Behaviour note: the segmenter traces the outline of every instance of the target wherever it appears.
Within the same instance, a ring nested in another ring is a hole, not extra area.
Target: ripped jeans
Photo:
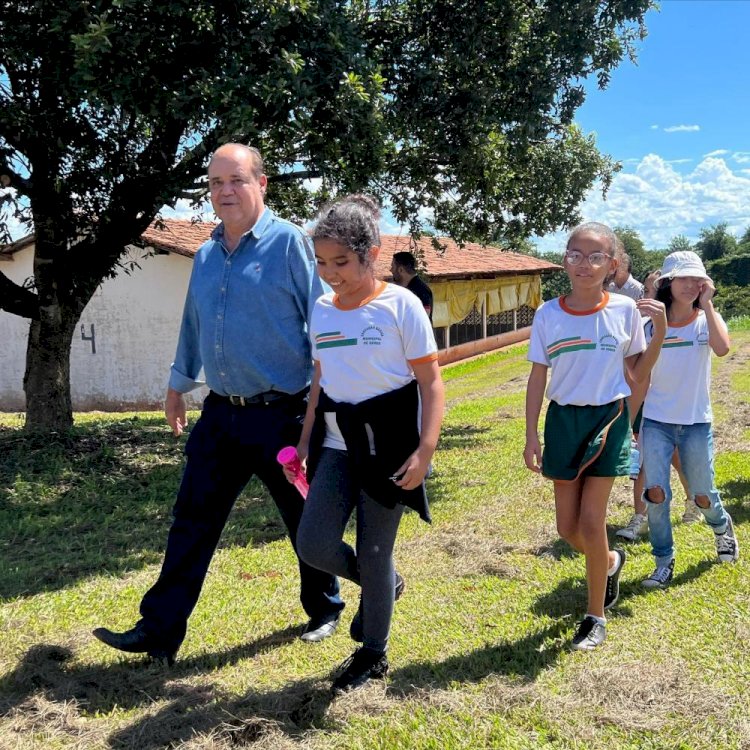
[[[722,504],[719,492],[715,486],[712,423],[697,423],[690,425],[669,424],[644,418],[641,429],[643,465],[645,475],[644,498],[647,508],[649,532],[653,552],[657,566],[667,566],[674,557],[674,545],[670,512],[671,497],[670,476],[671,458],[676,447],[678,451],[683,472],[687,480],[691,499],[694,503],[696,496],[708,498],[709,507],[697,506],[714,532],[719,535],[726,530],[729,517]],[[647,498],[649,488],[662,488],[665,498],[663,502],[653,502]]]

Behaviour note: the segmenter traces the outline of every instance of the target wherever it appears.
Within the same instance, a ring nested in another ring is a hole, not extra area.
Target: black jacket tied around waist
[[[408,385],[355,404],[334,401],[321,389],[315,416],[309,450],[307,476],[311,484],[319,462],[326,433],[325,413],[335,413],[337,423],[345,442],[352,473],[361,490],[385,507],[392,508],[398,503],[414,509],[426,523],[431,521],[424,483],[412,490],[406,490],[396,485],[391,478],[419,445],[420,437],[418,425],[419,393],[416,380],[412,380]],[[371,453],[368,427],[372,436],[375,453]]]

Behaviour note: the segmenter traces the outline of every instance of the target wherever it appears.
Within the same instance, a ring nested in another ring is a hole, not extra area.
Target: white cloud
[[[601,221],[611,226],[623,225],[632,226],[640,235],[648,249],[665,248],[673,236],[683,234],[697,241],[700,228],[726,221],[730,231],[738,235],[750,224],[750,169],[731,170],[724,159],[713,157],[704,158],[693,170],[683,174],[677,171],[672,164],[655,154],[649,154],[641,160],[634,173],[616,175],[606,199],[602,199],[600,188],[592,190],[579,209],[585,220]],[[555,233],[536,240],[541,251],[559,251],[564,245],[566,233]]]
[[[705,158],[728,155],[730,151],[726,149],[718,149],[705,154],[703,158]]]
[[[652,124],[650,127],[651,130],[657,130],[659,129],[659,125],[657,124]]]
[[[745,164],[750,163],[750,152],[736,152],[732,155],[732,159],[736,162],[740,164]]]
[[[680,125],[670,126],[663,128],[664,132],[670,133],[677,132],[696,132],[700,131],[700,125]]]

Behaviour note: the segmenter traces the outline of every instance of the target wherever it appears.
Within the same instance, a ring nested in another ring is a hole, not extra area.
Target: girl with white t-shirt
[[[648,588],[665,588],[672,579],[674,568],[674,546],[670,513],[670,462],[676,448],[679,453],[691,500],[695,503],[714,533],[718,560],[731,563],[739,558],[739,548],[731,518],[724,508],[714,482],[712,419],[710,396],[711,352],[723,357],[729,352],[730,342],[727,326],[711,302],[716,290],[699,256],[692,251],[677,251],[667,256],[657,282],[657,297],[667,308],[668,331],[660,355],[651,375],[651,384],[644,402],[641,435],[644,457],[645,487],[644,498],[647,508],[649,532],[656,569],[642,584]]]
[[[626,400],[631,392],[625,377],[626,368],[634,382],[644,382],[656,360],[666,328],[664,304],[648,298],[635,302],[626,296],[607,293],[603,287],[618,267],[617,238],[611,228],[593,221],[574,228],[568,240],[563,264],[572,284],[569,295],[543,303],[534,316],[528,359],[533,363],[528,383],[526,402],[526,446],[523,454],[527,467],[553,480],[558,533],[585,557],[589,606],[572,639],[573,649],[590,650],[600,645],[607,635],[604,611],[615,604],[619,595],[619,579],[626,557],[624,550],[609,550],[606,526],[607,502],[616,476],[628,476],[630,465],[630,423]],[[538,437],[538,424],[549,369],[551,374],[547,395],[550,400],[544,426],[544,452]],[[653,317],[656,333],[647,348],[639,310]]]
[[[306,463],[310,488],[296,539],[299,556],[308,564],[360,584],[361,602],[350,628],[352,639],[364,643],[339,669],[332,686],[335,694],[359,687],[372,678],[383,678],[388,668],[386,651],[394,602],[403,588],[403,580],[395,571],[391,555],[404,506],[414,508],[424,520],[431,520],[423,482],[438,441],[444,405],[443,386],[437,362],[437,348],[430,321],[419,298],[407,289],[378,280],[373,268],[380,249],[378,206],[371,197],[353,195],[322,211],[312,233],[319,274],[334,290],[318,299],[311,314],[310,331],[315,368],[298,454]],[[343,541],[346,524],[356,508],[356,550]]]

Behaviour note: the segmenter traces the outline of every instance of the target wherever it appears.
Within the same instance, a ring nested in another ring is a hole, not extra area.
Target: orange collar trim
[[[682,322],[677,323],[668,321],[668,328],[680,328],[689,325],[695,321],[699,315],[700,310],[697,308],[695,308],[694,312],[689,318]]]
[[[380,281],[374,292],[369,296],[357,303],[352,305],[345,305],[341,303],[338,294],[334,294],[333,303],[336,308],[343,311],[351,311],[363,307],[383,293],[387,286],[387,282],[383,281]]]
[[[585,310],[574,310],[567,305],[565,301],[565,296],[560,296],[558,300],[561,308],[566,313],[577,316],[583,316],[593,314],[600,311],[608,304],[610,297],[609,292],[604,291],[602,300],[598,305],[591,309]]]

